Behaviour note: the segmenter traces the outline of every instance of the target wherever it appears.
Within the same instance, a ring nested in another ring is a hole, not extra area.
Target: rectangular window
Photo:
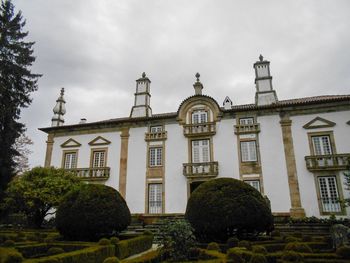
[[[254,118],[252,117],[248,117],[246,118],[241,118],[239,119],[240,123],[240,125],[250,125],[254,124]]]
[[[256,141],[242,141],[244,142],[240,142],[241,154],[241,158],[242,162],[256,162],[257,160]]]
[[[163,131],[163,127],[161,126],[152,126],[151,125],[150,130],[151,133],[155,133],[162,132]]]
[[[162,164],[162,148],[160,147],[153,147],[149,149],[149,164],[151,167],[156,166],[161,166]]]
[[[322,135],[324,136],[312,136],[312,140],[314,152],[315,155],[328,155],[332,154],[332,150],[330,140],[330,136],[326,135]]]
[[[192,122],[193,124],[204,123],[208,122],[208,115],[206,111],[202,110],[197,110],[199,111],[194,111],[192,114]]]
[[[258,180],[245,180],[245,184],[246,183],[250,185],[260,192],[261,192],[260,187],[260,181]]]
[[[94,151],[93,154],[93,158],[92,167],[95,168],[105,167],[106,156],[106,152],[104,151]]]
[[[66,154],[65,152],[64,159],[64,169],[75,169],[77,166],[77,152],[67,152]]]
[[[148,187],[148,200],[149,204],[148,208],[150,214],[157,214],[162,213],[162,184],[158,183],[156,184],[149,184]]]
[[[204,164],[210,162],[210,147],[209,140],[193,140],[192,143],[192,164],[193,162],[192,169],[192,174],[208,173],[210,170],[210,164]]]
[[[339,201],[339,196],[337,187],[336,178],[335,176],[328,176],[326,177],[318,177],[319,188],[321,201],[322,208],[323,212],[341,212],[341,207]]]

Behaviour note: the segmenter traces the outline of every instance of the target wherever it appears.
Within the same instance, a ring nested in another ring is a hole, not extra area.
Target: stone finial
[[[195,74],[196,80],[198,83],[200,80],[199,81],[200,75],[198,72]]]
[[[52,123],[51,126],[59,126],[63,125],[64,121],[63,115],[66,113],[65,103],[64,96],[64,88],[61,88],[60,95],[56,101],[56,104],[53,110],[54,115],[52,119]]]
[[[259,60],[262,62],[264,58],[260,53]]]
[[[146,77],[146,73],[144,71],[142,74],[142,78],[145,78]]]
[[[64,94],[64,87],[62,87],[61,90],[60,95],[63,96]]]

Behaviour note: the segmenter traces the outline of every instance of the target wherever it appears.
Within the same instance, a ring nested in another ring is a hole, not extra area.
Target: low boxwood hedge
[[[50,263],[54,262],[65,263],[79,262],[90,263],[102,262],[108,257],[114,256],[115,252],[115,248],[113,245],[103,246],[96,245],[94,246],[74,251],[56,255],[52,256],[43,257],[38,259],[32,259],[26,260],[26,263]]]
[[[153,239],[153,235],[142,235],[137,237],[126,240],[123,240],[119,242],[115,245],[115,250],[116,248],[115,254],[119,259],[123,259],[128,257],[132,255],[140,253],[149,249],[152,247]]]
[[[3,263],[19,263],[23,261],[23,257],[22,257],[21,253],[20,253],[13,248],[10,248],[0,247],[0,262]]]

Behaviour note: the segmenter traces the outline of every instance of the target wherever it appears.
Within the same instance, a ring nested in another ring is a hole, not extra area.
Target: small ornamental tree
[[[195,235],[201,239],[208,240],[226,241],[228,237],[236,235],[241,236],[245,234],[256,233],[272,230],[273,224],[273,218],[269,206],[263,196],[255,189],[242,181],[230,178],[219,178],[201,184],[191,195],[188,201],[185,216],[195,230]]]
[[[64,195],[76,186],[80,184],[78,178],[72,174],[62,169],[51,168],[36,167],[26,172],[21,176],[15,177],[10,183],[6,192],[5,205],[11,212],[20,212],[25,214],[28,220],[29,225],[33,227],[40,228],[46,216],[55,213],[54,209],[59,205]]]
[[[70,240],[93,241],[98,240],[100,237],[113,235],[125,229],[131,223],[131,217],[129,209],[123,197],[114,189],[105,185],[91,184],[83,184],[78,188],[74,189],[65,196],[61,204],[58,208],[56,215],[56,226],[61,235]]]

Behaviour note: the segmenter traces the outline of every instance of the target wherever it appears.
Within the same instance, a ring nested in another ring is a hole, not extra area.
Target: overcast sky
[[[54,107],[60,88],[64,86],[67,112],[65,116],[66,124],[78,123],[81,117],[90,121],[129,116],[134,99],[135,81],[144,70],[151,81],[151,106],[154,113],[175,112],[181,101],[194,93],[193,86],[195,72],[200,72],[205,94],[212,96],[221,104],[227,95],[237,104],[253,103],[255,93],[253,64],[261,53],[270,62],[274,88],[280,100],[284,99],[331,94],[350,94],[350,1],[318,0],[313,1],[249,0],[240,1],[226,0],[203,0],[191,1],[159,0],[155,1],[109,0],[13,0],[17,10],[21,10],[27,22],[25,29],[29,31],[28,39],[36,42],[34,47],[36,59],[32,72],[44,74],[39,83],[39,90],[33,94],[33,104],[22,112],[22,121],[27,125],[27,134],[34,142],[30,162],[31,166],[44,164],[46,135],[37,128],[50,126]]]

